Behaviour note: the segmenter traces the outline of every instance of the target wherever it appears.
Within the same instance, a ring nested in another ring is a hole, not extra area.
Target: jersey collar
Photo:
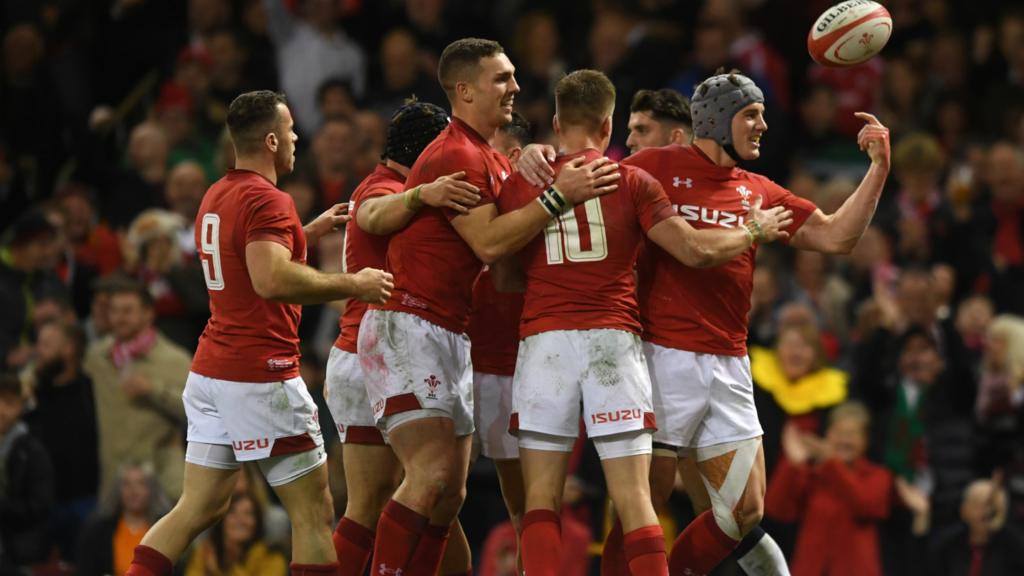
[[[457,117],[453,116],[451,119],[451,126],[455,129],[465,134],[476,143],[489,146],[489,142],[473,128],[467,123]]]

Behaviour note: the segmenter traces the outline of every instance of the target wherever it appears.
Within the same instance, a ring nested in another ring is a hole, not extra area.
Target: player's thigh
[[[394,452],[404,469],[407,477],[429,476],[446,483],[457,467],[457,447],[454,423],[450,418],[440,416],[412,420],[404,423],[389,431],[389,441]]]
[[[240,468],[214,468],[186,461],[184,468],[183,493],[177,505],[200,522],[216,519],[225,513],[237,485]],[[226,452],[230,453],[230,447],[221,446]]]
[[[701,476],[694,457],[691,454],[682,456],[678,460],[678,471],[682,479],[687,495],[696,514],[701,513],[711,508],[711,501]]]
[[[286,511],[294,528],[308,528],[331,524],[333,516],[333,505],[328,487],[328,470],[326,465],[321,464],[309,472],[282,484],[272,486]]]
[[[765,474],[763,448],[759,437],[702,448],[695,450],[696,467],[703,478],[715,491],[722,501],[749,515],[756,514],[762,509],[765,490]],[[711,501],[713,505],[716,499],[712,497]]]

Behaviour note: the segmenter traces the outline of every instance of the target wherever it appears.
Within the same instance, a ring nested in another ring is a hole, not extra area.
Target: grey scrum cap
[[[731,156],[735,157],[732,138],[731,125],[733,116],[742,109],[753,103],[764,103],[763,93],[751,79],[739,73],[730,73],[714,75],[698,85],[691,100],[691,110],[695,137],[712,139],[721,144]]]

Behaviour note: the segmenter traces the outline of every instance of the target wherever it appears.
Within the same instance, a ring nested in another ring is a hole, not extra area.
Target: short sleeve
[[[459,172],[465,172],[464,181],[472,184],[479,189],[480,200],[476,206],[482,206],[496,201],[496,187],[501,182],[495,182],[493,176],[487,166],[485,157],[480,150],[469,146],[464,146],[453,142],[435,149],[431,157],[420,166],[415,178],[411,178],[408,187],[424,184],[428,184],[440,177]],[[442,208],[448,221],[461,214],[450,208]]]
[[[652,176],[643,170],[634,168],[631,172],[631,183],[630,190],[638,219],[645,233],[651,228],[660,222],[674,215],[672,204],[660,183]]]
[[[811,201],[793,194],[792,192],[769,179],[764,177],[759,177],[760,183],[764,188],[766,197],[764,204],[767,207],[783,206],[793,211],[793,223],[786,229],[791,238],[813,212],[817,210],[817,206]]]
[[[294,248],[294,234],[299,223],[292,198],[285,193],[276,190],[263,193],[251,206],[245,232],[245,244],[257,241],[275,241],[291,250]]]
[[[517,210],[525,206],[537,197],[536,189],[517,173],[511,176],[503,185],[497,200],[498,211],[503,214]]]

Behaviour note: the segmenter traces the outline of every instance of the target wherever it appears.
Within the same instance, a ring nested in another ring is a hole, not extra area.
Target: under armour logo
[[[379,569],[377,573],[380,576],[402,576],[403,572],[402,568],[396,568],[392,569],[387,567],[384,563],[379,564]]]
[[[506,180],[508,177],[508,175],[506,171],[504,170],[502,170],[500,175],[502,181]]]
[[[740,186],[735,189],[742,196],[741,205],[746,208],[750,208],[750,204],[749,199],[752,193],[752,191],[747,188],[743,185]]]
[[[688,189],[692,188],[692,178],[681,179],[678,177],[673,177],[673,187],[678,188],[682,185]]]

